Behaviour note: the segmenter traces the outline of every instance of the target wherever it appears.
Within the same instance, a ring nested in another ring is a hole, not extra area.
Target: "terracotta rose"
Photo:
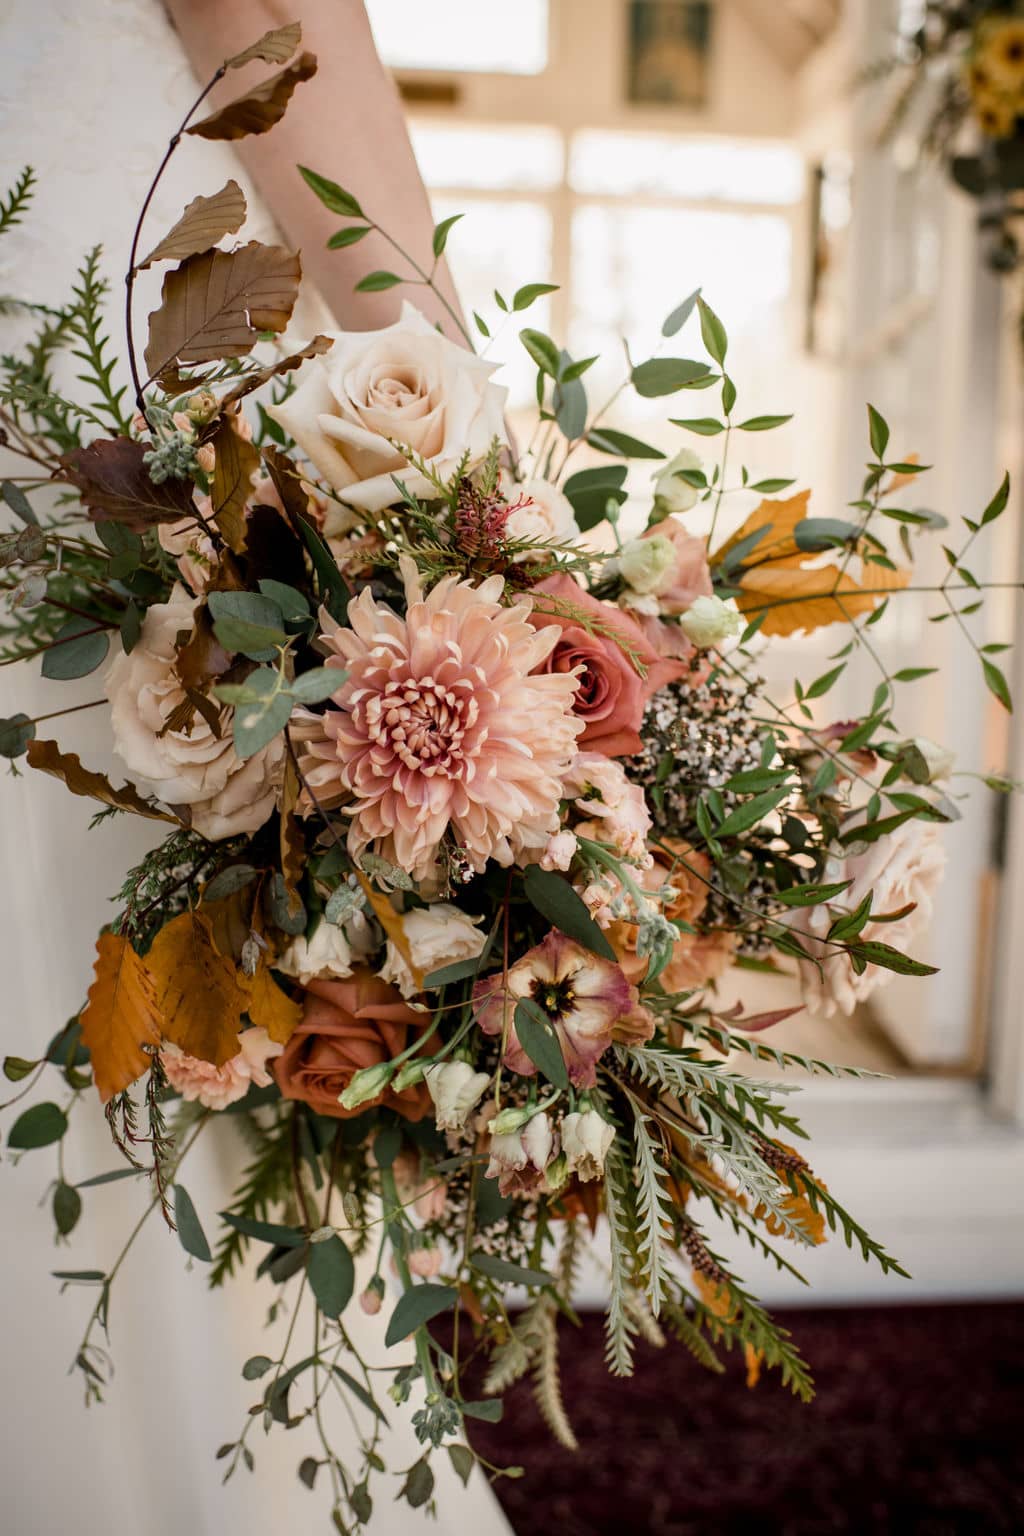
[[[542,610],[544,594],[567,606],[565,612],[545,612],[534,609],[528,620],[536,628],[559,627],[562,635],[541,669],[550,673],[568,673],[578,669],[573,711],[586,725],[578,743],[580,749],[615,757],[637,753],[643,748],[639,730],[647,700],[657,690],[686,670],[679,662],[659,656],[635,621],[613,605],[596,600],[566,573],[544,579],[533,591],[539,595]],[[647,676],[641,677],[622,643],[639,659]],[[584,619],[592,628],[574,619],[573,613]]]
[[[274,1064],[275,1077],[284,1097],[305,1102],[319,1114],[348,1119],[374,1106],[388,1107],[408,1120],[420,1120],[432,1103],[424,1083],[396,1092],[390,1090],[348,1112],[337,1100],[358,1070],[384,1063],[402,1051],[409,1042],[409,1036],[422,1030],[424,1016],[407,1007],[399,992],[363,967],[344,980],[313,980],[306,989],[305,1015]]]

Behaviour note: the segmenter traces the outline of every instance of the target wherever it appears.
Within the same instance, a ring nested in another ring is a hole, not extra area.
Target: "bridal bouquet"
[[[17,1086],[6,1153],[57,1152],[52,1219],[68,1241],[97,1185],[128,1180],[155,1214],[217,1288],[243,1275],[290,1324],[282,1347],[238,1363],[257,1401],[219,1456],[252,1469],[259,1432],[308,1431],[298,1476],[330,1485],[334,1526],[346,1532],[370,1520],[385,1412],[408,1401],[423,1455],[399,1473],[408,1503],[429,1506],[439,1451],[467,1478],[476,1460],[466,1421],[499,1418],[503,1391],[528,1372],[553,1433],[576,1444],[558,1388],[557,1341],[574,1326],[573,1285],[587,1249],[607,1258],[607,1360],[613,1374],[629,1374],[634,1340],[675,1338],[712,1371],[732,1346],[808,1399],[811,1379],[796,1347],[714,1249],[707,1212],[784,1268],[833,1230],[884,1269],[904,1273],[810,1168],[785,1082],[756,1068],[843,1071],[763,1043],[785,1012],[750,1014],[716,1000],[725,969],[796,970],[815,1010],[850,1009],[888,974],[931,971],[905,952],[941,871],[952,756],[897,726],[898,695],[928,668],[888,672],[878,650],[889,597],[907,589],[916,542],[943,524],[900,497],[922,466],[890,453],[887,423],[871,409],[867,475],[847,514],[818,516],[788,479],[754,480],[742,466],[743,442],[788,418],[740,413],[724,325],[699,294],[668,316],[656,355],[631,364],[625,384],[647,399],[702,393],[713,405],[671,417],[679,432],[722,445],[714,463],[684,445],[672,458],[616,428],[587,399],[589,365],[519,318],[549,286],[533,283],[494,301],[536,365],[537,428],[528,444],[507,439],[504,391],[454,313],[437,329],[410,303],[387,329],[279,345],[299,290],[300,256],[279,246],[234,242],[246,204],[232,183],[196,198],[150,250],[137,229],[128,270],[127,394],[103,328],[98,252],[64,305],[7,305],[36,323],[26,350],[3,358],[0,424],[12,474],[1,486],[12,528],[0,537],[4,662],[33,661],[53,680],[95,676],[127,783],[80,762],[23,712],[0,721],[0,752],[101,804],[94,822],[130,815],[152,823],[153,848],[124,878],[77,1018],[4,1069]],[[268,82],[181,131],[219,140],[268,129],[315,66],[293,26],[268,35],[217,73],[257,58],[283,66]],[[93,1302],[76,1362],[89,1401],[107,1390],[110,1296],[132,1238],[106,1271],[60,1268],[55,1279]],[[189,1150],[217,1122],[242,1136],[251,1162],[223,1212],[198,1208],[187,1188]],[[842,625],[827,670],[774,703],[757,670],[771,639]],[[981,596],[966,553],[1006,503],[1007,485],[948,551],[948,576],[924,591],[965,629]],[[70,1113],[100,1103],[124,1164],[84,1180],[63,1147]],[[879,685],[860,713],[830,722],[825,700],[857,653],[878,663]],[[338,215],[337,248],[377,227],[354,195],[316,171],[302,170],[311,192]],[[394,245],[401,272],[371,271],[361,290],[433,283],[453,220],[444,221],[425,262]],[[340,1393],[364,1423],[359,1465],[345,1465],[332,1448],[326,1409]],[[131,303],[137,273],[157,263],[167,272],[140,358]],[[356,1310],[385,1316],[373,1369],[351,1335]],[[53,381],[67,351],[88,390],[65,396]],[[672,356],[669,344],[692,316],[702,356]],[[29,171],[3,204],[4,228],[26,212]],[[992,645],[978,647],[987,684],[1009,706]],[[294,1342],[301,1309],[312,1311],[314,1344]],[[495,322],[472,316],[482,342]]]

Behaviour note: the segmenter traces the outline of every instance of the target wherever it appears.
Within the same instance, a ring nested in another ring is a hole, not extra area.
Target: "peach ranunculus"
[[[395,1093],[390,1086],[352,1111],[345,1110],[338,1100],[358,1071],[387,1063],[407,1047],[410,1033],[422,1032],[424,1018],[406,1005],[399,992],[362,967],[346,980],[316,980],[307,987],[304,1015],[275,1064],[275,1076],[284,1098],[304,1101],[319,1114],[346,1119],[379,1104],[410,1120],[420,1120],[430,1107],[431,1097],[422,1082]]]
[[[830,860],[822,877],[825,882],[852,880],[841,904],[852,911],[871,893],[873,911],[883,914],[914,904],[914,909],[901,919],[888,923],[868,922],[858,937],[861,942],[881,941],[906,953],[915,936],[931,919],[934,895],[943,875],[947,859],[938,825],[913,819],[879,839],[862,853],[839,860]],[[810,961],[799,961],[804,1006],[810,1011],[829,1018],[838,1010],[848,1015],[878,986],[890,980],[893,972],[869,963],[861,975],[856,974],[846,952],[823,943],[835,914],[824,904],[806,910],[791,924],[803,944],[821,965],[821,973]]]
[[[272,1041],[263,1027],[253,1027],[240,1032],[238,1053],[220,1066],[188,1055],[172,1042],[165,1040],[160,1051],[160,1062],[169,1085],[187,1101],[197,1101],[208,1109],[221,1110],[244,1097],[251,1086],[268,1087],[274,1081],[267,1063],[282,1051],[281,1045]]]
[[[398,445],[410,449],[442,479],[450,478],[465,458],[469,469],[482,460],[496,437],[504,441],[503,414],[507,390],[490,382],[495,366],[441,335],[412,304],[405,303],[399,321],[379,331],[332,333],[334,345],[327,354],[309,359],[298,372],[295,392],[269,412],[292,437],[345,504],[374,514],[399,501],[393,477],[397,474],[415,496],[435,497],[436,486],[410,464]],[[346,531],[352,520],[333,504],[327,508],[324,532],[329,538]]]
[[[480,1027],[486,1035],[503,1035],[507,1013],[509,1018],[504,1061],[511,1070],[525,1076],[535,1075],[537,1068],[520,1044],[512,1018],[517,1001],[529,997],[545,1011],[559,1041],[571,1081],[578,1087],[592,1087],[596,1081],[596,1062],[612,1042],[615,1025],[631,1013],[636,996],[619,965],[595,955],[555,929],[507,970],[507,993],[501,971],[475,982],[472,1001]]]
[[[212,841],[258,830],[273,814],[284,765],[285,745],[281,735],[250,757],[241,760],[234,750],[229,712],[225,713],[219,739],[198,711],[185,729],[166,729],[171,714],[186,701],[184,690],[175,672],[177,635],[191,631],[197,601],[176,585],[167,603],[152,605],[147,611],[137,643],[130,653],[118,653],[107,672],[105,688],[110,704],[115,749],[133,776],[143,779],[159,799],[170,805],[189,807],[193,828]]]
[[[573,797],[575,809],[588,819],[573,826],[575,836],[612,845],[620,856],[641,867],[649,867],[653,862],[646,840],[652,824],[642,785],[630,781],[620,763],[599,753],[580,752],[573,763],[566,780],[566,796]]]
[[[356,860],[369,847],[419,881],[435,877],[439,847],[449,828],[470,869],[480,873],[490,858],[505,866],[539,857],[558,827],[563,783],[581,726],[572,706],[575,677],[540,670],[558,635],[530,627],[528,605],[502,605],[503,578],[494,575],[478,585],[446,576],[425,596],[413,561],[401,557],[408,607],[403,619],[366,589],[348,605],[349,629],[327,621],[321,642],[333,653],[327,664],[347,667],[347,674],[323,716],[300,719],[304,773],[322,805],[343,802],[352,818],[348,845]]]
[[[532,590],[535,597],[554,599],[548,612],[534,608],[529,621],[538,630],[553,626],[562,632],[543,664],[544,672],[578,676],[573,710],[585,724],[579,747],[613,757],[634,754],[643,748],[639,730],[647,700],[666,683],[683,674],[683,665],[659,656],[636,623],[622,611],[589,595],[569,574],[552,575]],[[638,661],[647,675],[641,677],[634,660]]]

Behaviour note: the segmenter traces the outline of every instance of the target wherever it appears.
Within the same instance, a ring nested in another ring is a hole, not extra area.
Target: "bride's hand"
[[[325,242],[345,221],[324,209],[295,169],[302,163],[347,187],[388,231],[423,265],[430,267],[433,218],[412,150],[401,103],[394,81],[379,60],[362,0],[194,0],[163,0],[200,81],[210,78],[223,60],[302,11],[303,46],[318,55],[319,73],[299,87],[289,111],[271,134],[239,140],[233,147],[290,244],[302,251],[303,268],[344,328],[373,329],[396,320],[405,293],[454,340],[460,339],[449,314],[427,287],[357,295],[353,285],[368,272],[382,268],[405,274],[405,263],[375,230],[351,248],[328,252]],[[230,72],[212,98],[215,104],[239,95],[265,64]],[[457,312],[460,307],[446,267],[440,263],[435,279]]]

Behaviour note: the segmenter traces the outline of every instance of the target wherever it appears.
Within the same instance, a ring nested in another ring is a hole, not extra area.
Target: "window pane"
[[[524,282],[551,282],[552,223],[550,213],[542,204],[527,201],[439,196],[432,199],[433,214],[438,221],[460,211],[466,217],[453,229],[446,252],[452,275],[478,351],[503,365],[499,381],[509,387],[511,408],[530,404],[536,370],[518,340],[518,332],[525,323],[546,331],[550,326],[550,300],[546,297],[537,301],[525,316],[514,316],[515,323],[505,324],[492,296],[496,287],[507,299]],[[473,310],[481,312],[495,337],[490,343],[478,334],[470,316]]]
[[[396,68],[516,74],[539,74],[546,68],[548,56],[548,0],[516,0],[516,5],[501,8],[500,20],[495,7],[476,0],[365,0],[379,53],[386,64]]]
[[[563,143],[559,131],[543,127],[512,127],[455,126],[413,121],[410,125],[413,146],[422,176],[428,187],[464,187],[485,190],[512,190],[533,191],[554,187],[561,181],[563,166]]]
[[[581,193],[684,198],[690,201],[714,200],[786,205],[800,201],[804,188],[804,167],[798,151],[781,144],[762,144],[664,135],[595,130],[578,133],[573,139],[570,160],[570,184]]]

